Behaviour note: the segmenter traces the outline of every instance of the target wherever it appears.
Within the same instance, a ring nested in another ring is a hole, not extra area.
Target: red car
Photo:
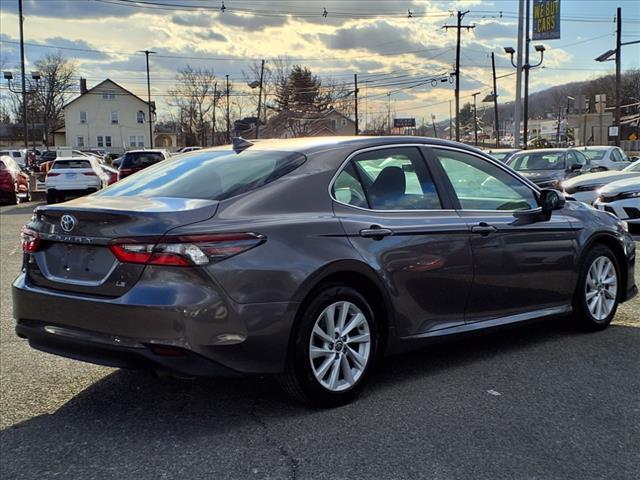
[[[31,201],[31,194],[29,184],[29,176],[23,172],[16,162],[10,156],[0,156],[0,194],[3,199],[7,199],[10,204],[17,204],[22,200]]]

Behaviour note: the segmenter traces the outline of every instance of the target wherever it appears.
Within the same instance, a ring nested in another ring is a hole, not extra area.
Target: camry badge
[[[77,224],[77,220],[74,216],[70,215],[64,215],[61,217],[60,224],[61,228],[66,232],[69,232],[73,230]]]

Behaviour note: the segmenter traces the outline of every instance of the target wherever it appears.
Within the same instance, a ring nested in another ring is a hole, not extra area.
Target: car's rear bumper
[[[13,309],[17,333],[28,340],[34,348],[69,357],[101,364],[122,367],[147,367],[173,370],[186,375],[217,375],[224,369],[246,374],[277,373],[283,371],[291,327],[298,304],[286,302],[251,304],[239,304],[230,300],[213,285],[203,285],[185,281],[178,291],[172,291],[172,298],[184,298],[184,305],[168,299],[169,292],[164,292],[156,277],[147,272],[140,281],[123,296],[115,298],[96,297],[47,289],[30,284],[24,272],[13,283]],[[168,347],[185,352],[184,357],[158,355],[152,349],[157,347]]]

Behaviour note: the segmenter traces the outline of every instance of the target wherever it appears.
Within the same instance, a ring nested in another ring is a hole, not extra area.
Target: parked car
[[[598,192],[598,198],[594,203],[594,207],[613,214],[630,224],[636,225],[640,225],[640,176],[628,178],[610,183],[601,188]]]
[[[0,156],[8,156],[12,158],[18,165],[22,166],[26,166],[26,156],[23,152],[23,150],[17,149],[5,149],[0,151]]]
[[[563,181],[567,179],[591,171],[591,166],[590,161],[580,152],[573,149],[536,149],[534,150],[527,150],[514,154],[507,162],[509,166],[542,188],[550,188],[561,190]]]
[[[95,192],[102,188],[108,184],[108,175],[104,172],[96,158],[89,158],[67,157],[65,158],[57,158],[53,162],[46,176],[45,184],[46,192],[46,200],[49,204],[58,202],[63,200],[69,196],[75,196],[84,195]]]
[[[600,167],[605,170],[621,170],[627,167],[631,164],[631,160],[622,149],[616,146],[587,146],[579,148],[579,151],[585,155],[591,161],[592,167]]]
[[[103,171],[103,172],[107,174],[108,178],[107,181],[107,185],[110,185],[118,181],[118,169],[103,163],[100,163],[100,167]]]
[[[12,156],[4,155],[0,155],[0,194],[4,200],[12,204],[17,204],[22,200],[31,201],[31,194],[29,184],[29,176],[22,169]]]
[[[484,150],[494,158],[501,161],[506,163],[514,154],[521,151],[520,149],[512,149],[508,148],[500,149],[497,148],[495,149]]]
[[[100,192],[56,206],[39,206],[23,231],[24,268],[12,286],[16,330],[32,347],[63,356],[119,367],[143,367],[195,376],[231,374],[279,374],[285,389],[295,397],[324,407],[353,400],[371,378],[374,365],[384,356],[421,345],[433,338],[570,313],[585,330],[602,330],[612,321],[618,305],[638,293],[634,281],[635,243],[619,219],[575,201],[566,202],[561,192],[537,187],[504,164],[470,147],[442,139],[400,137],[356,137],[247,141],[177,156],[121,181]],[[481,187],[493,178],[490,191]]]
[[[640,161],[636,161],[620,171],[613,170],[590,173],[569,179],[563,182],[562,186],[565,193],[580,201],[590,204],[596,200],[598,193],[598,189],[612,182],[629,178],[640,177]]]
[[[126,152],[123,156],[118,168],[119,170],[119,179],[122,179],[134,173],[166,159],[170,157],[170,155],[166,150],[160,149],[150,149],[146,150],[134,150]]]
[[[194,151],[200,150],[203,148],[199,146],[190,146],[188,147],[184,147],[180,148],[175,152],[178,153],[186,153]]]

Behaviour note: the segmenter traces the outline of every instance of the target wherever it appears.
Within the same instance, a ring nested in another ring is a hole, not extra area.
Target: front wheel
[[[333,286],[320,291],[304,308],[301,315],[289,356],[285,374],[281,378],[283,387],[293,398],[315,406],[328,407],[337,406],[350,402],[361,392],[374,366],[378,348],[378,330],[373,311],[367,301],[358,291],[346,286]]]
[[[597,245],[587,254],[581,267],[581,272],[573,303],[575,319],[581,328],[591,331],[601,330],[607,327],[615,316],[620,296],[620,270],[616,257],[610,249],[603,245]]]

